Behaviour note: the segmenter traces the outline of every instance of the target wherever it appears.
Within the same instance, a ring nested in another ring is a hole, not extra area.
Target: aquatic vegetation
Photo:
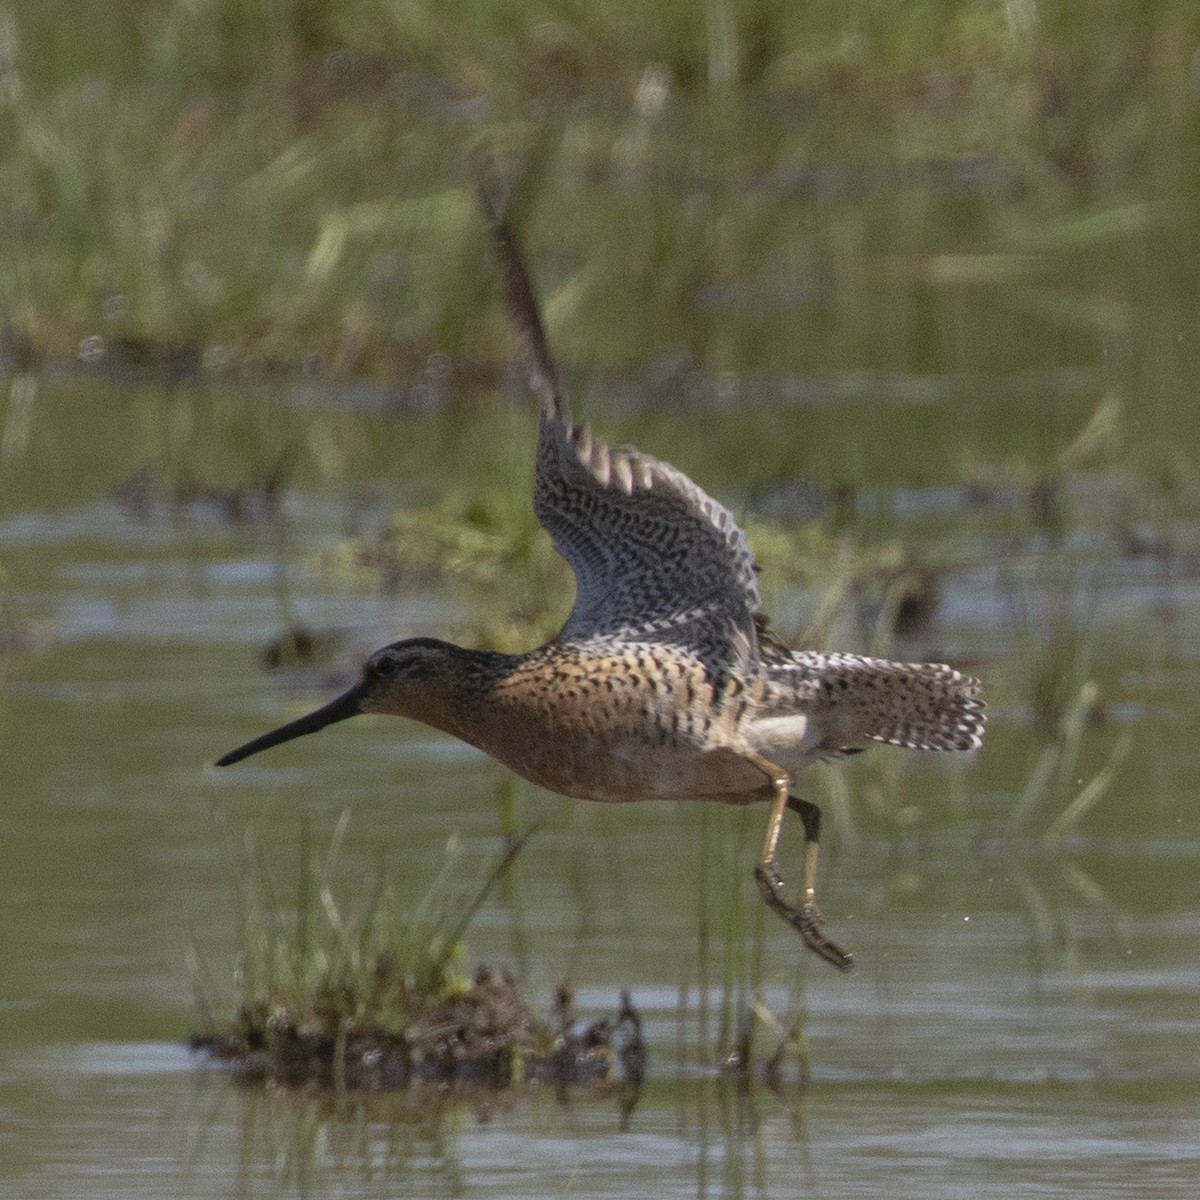
[[[285,1084],[311,1083],[350,1088],[396,1088],[418,1081],[459,1081],[503,1087],[530,1078],[558,1083],[640,1081],[644,1063],[639,1017],[626,995],[616,1019],[578,1026],[566,990],[556,999],[557,1024],[536,1018],[512,975],[479,967],[469,978],[461,969],[467,952],[462,938],[471,919],[519,854],[526,838],[513,840],[469,901],[455,900],[453,880],[462,873],[462,847],[452,838],[439,874],[416,904],[408,904],[381,879],[367,905],[358,915],[346,912],[335,894],[336,859],[350,819],[344,813],[327,853],[311,855],[306,826],[302,826],[298,891],[294,908],[282,905],[252,843],[245,846],[245,864],[240,874],[241,934],[235,1013],[231,1022],[218,1016],[217,989],[193,958],[193,970],[209,1029],[192,1037],[192,1047],[252,1078]]]
[[[388,594],[413,583],[452,582],[469,588],[473,616],[455,634],[484,648],[516,652],[549,639],[561,626],[571,606],[571,574],[534,518],[525,479],[511,488],[453,489],[431,507],[395,510],[379,533],[349,539],[322,557],[321,568],[377,587]]]
[[[1095,681],[1087,681],[1080,689],[1057,723],[1053,735],[1030,772],[1026,785],[1009,817],[1009,829],[1014,833],[1023,830],[1036,811],[1049,809],[1053,815],[1041,836],[1045,847],[1052,848],[1077,829],[1078,825],[1111,789],[1117,773],[1132,748],[1133,738],[1129,731],[1119,732],[1101,765],[1086,781],[1080,776],[1082,740],[1085,729],[1098,713],[1099,689]]]
[[[408,905],[381,879],[365,911],[357,917],[344,913],[335,895],[334,880],[339,847],[350,822],[345,813],[325,855],[314,857],[308,844],[307,826],[302,828],[296,905],[290,912],[271,903],[276,894],[252,845],[246,848],[241,900],[241,964],[239,970],[243,1011],[260,1014],[264,1025],[302,1025],[312,1020],[335,1031],[345,1020],[399,1031],[426,1005],[461,993],[468,985],[455,966],[462,956],[461,934],[497,878],[521,849],[518,842],[500,860],[473,901],[460,913],[451,906],[448,892],[462,850],[452,841],[440,873],[428,891],[415,905]]]

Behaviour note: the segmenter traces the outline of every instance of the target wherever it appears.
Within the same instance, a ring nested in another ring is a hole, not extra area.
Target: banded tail
[[[982,745],[986,717],[980,682],[946,665],[903,663],[839,653],[794,652],[792,661],[819,687],[815,705],[850,745],[865,739],[915,749],[940,751],[976,749]]]

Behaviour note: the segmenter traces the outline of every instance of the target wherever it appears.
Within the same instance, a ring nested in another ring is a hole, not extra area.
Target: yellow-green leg
[[[848,970],[853,964],[852,956],[825,936],[823,918],[815,902],[815,881],[819,851],[820,810],[810,802],[789,795],[790,777],[787,771],[758,756],[753,756],[753,762],[770,778],[773,796],[764,843],[755,871],[755,877],[766,903],[799,932],[806,946],[828,962],[842,970]],[[806,841],[802,896],[800,904],[789,903],[785,894],[785,886],[779,872],[777,850],[784,813],[788,807],[794,808],[804,821]]]

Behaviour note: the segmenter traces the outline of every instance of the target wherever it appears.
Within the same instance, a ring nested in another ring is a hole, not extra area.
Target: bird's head
[[[450,691],[461,690],[474,657],[489,658],[431,638],[414,638],[393,643],[375,652],[364,665],[359,681],[346,692],[316,711],[273,730],[227,753],[217,760],[218,766],[227,766],[272,747],[319,730],[362,713],[381,713],[411,717],[444,728],[443,711]]]

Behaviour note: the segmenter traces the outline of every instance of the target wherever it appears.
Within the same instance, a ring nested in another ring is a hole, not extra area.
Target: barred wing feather
[[[527,384],[540,401],[541,415],[534,500],[535,513],[576,576],[577,601],[559,638],[586,639],[618,638],[683,643],[716,665],[743,663],[757,658],[757,616],[761,614],[756,565],[744,534],[730,513],[675,467],[631,448],[611,449],[574,424],[551,357],[533,291],[495,179],[486,163],[476,162],[477,186],[500,252],[507,305],[519,342],[521,363]]]

